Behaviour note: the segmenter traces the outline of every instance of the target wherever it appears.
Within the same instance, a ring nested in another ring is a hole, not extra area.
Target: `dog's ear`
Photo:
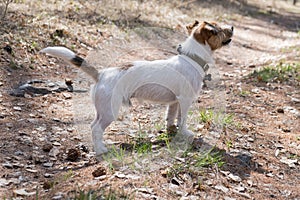
[[[211,23],[207,23],[209,22],[204,21],[205,26],[204,27],[205,29],[210,31],[210,32],[215,35],[218,33],[218,29],[215,27],[216,26]]]
[[[187,30],[189,35],[190,35],[195,27],[199,25],[199,21],[195,20],[194,23],[188,24],[186,27]]]

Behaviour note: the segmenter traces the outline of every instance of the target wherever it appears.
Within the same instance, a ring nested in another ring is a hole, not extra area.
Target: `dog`
[[[120,107],[124,104],[130,105],[130,99],[133,98],[166,104],[168,105],[167,118],[167,128],[178,126],[178,134],[180,134],[189,142],[193,142],[193,133],[186,128],[186,121],[189,108],[199,94],[206,79],[210,80],[211,77],[206,73],[210,65],[215,64],[212,55],[214,51],[230,43],[233,35],[233,27],[222,28],[215,22],[210,23],[205,21],[203,23],[195,22],[186,26],[188,37],[178,48],[178,55],[165,60],[143,61],[136,61],[121,67],[116,67],[108,68],[98,71],[83,59],[70,50],[64,47],[50,47],[44,48],[41,52],[60,58],[78,67],[89,75],[95,82],[91,92],[96,111],[96,116],[91,125],[94,150],[98,156],[108,151],[103,141],[103,135],[105,130],[117,117]],[[177,117],[177,125],[174,124]]]

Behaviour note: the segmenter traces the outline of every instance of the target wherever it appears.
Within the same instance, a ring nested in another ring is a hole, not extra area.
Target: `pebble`
[[[17,111],[22,111],[22,108],[18,106],[14,106],[13,109]]]
[[[51,198],[54,200],[58,200],[63,199],[63,197],[62,193],[57,193],[59,194],[54,194],[56,195]]]
[[[283,157],[280,159],[280,163],[281,162],[288,165],[290,168],[295,168],[296,166],[296,164],[298,160],[296,159],[289,159],[285,157]]]
[[[54,176],[54,175],[49,173],[45,173],[44,176],[46,178],[50,178]]]
[[[56,86],[56,84],[52,82],[51,82],[47,84],[48,87],[52,87]]]
[[[49,168],[53,166],[53,163],[49,162],[45,162],[47,163],[43,163],[44,168],[45,167],[48,167]]]
[[[225,196],[224,199],[225,200],[235,200],[237,199]]]
[[[36,192],[27,192],[26,189],[22,188],[24,189],[13,190],[14,193],[21,196],[31,196],[36,194]]]
[[[37,173],[38,171],[39,170],[30,169],[26,169],[26,171],[33,173]]]
[[[242,180],[239,176],[231,174],[229,174],[228,177],[232,180],[236,182],[241,182]]]
[[[241,186],[236,186],[238,187],[234,187],[235,190],[239,192],[244,192],[245,191],[245,187]]]
[[[228,193],[229,191],[229,189],[222,185],[216,185],[214,188],[221,191],[225,193]]]
[[[53,142],[53,145],[56,146],[60,146],[62,145],[58,142]]]
[[[71,99],[72,97],[72,95],[68,93],[62,93],[62,95],[63,95],[65,99]]]
[[[3,167],[11,169],[13,168],[13,165],[11,163],[7,162],[1,165],[3,166]]]

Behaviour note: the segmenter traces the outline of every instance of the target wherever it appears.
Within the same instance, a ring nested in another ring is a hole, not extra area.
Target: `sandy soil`
[[[6,18],[0,20],[0,67],[0,197],[6,199],[98,199],[300,199],[299,185],[300,141],[300,89],[299,85],[300,45],[299,35],[300,7],[288,1],[231,1],[167,1],[163,4],[158,1],[46,1],[25,1],[10,4]],[[159,139],[166,132],[164,125],[165,106],[134,102],[132,107],[123,109],[118,120],[109,127],[105,136],[110,152],[97,162],[92,151],[89,125],[93,118],[94,113],[89,94],[91,82],[86,76],[59,60],[39,55],[38,51],[44,47],[54,45],[63,45],[73,49],[100,68],[115,66],[131,60],[141,59],[150,60],[168,57],[176,53],[176,45],[185,39],[184,25],[195,20],[211,20],[235,26],[235,34],[231,45],[216,52],[215,57],[221,80],[219,89],[205,89],[194,104],[189,115],[189,126],[196,134],[196,141],[187,152],[177,151]],[[298,66],[287,75],[288,79],[264,82],[252,73],[265,67],[280,65]],[[226,110],[222,118],[229,120],[215,125],[213,121],[203,122],[199,113],[211,110],[216,113]],[[206,162],[204,166],[199,166],[200,155],[207,155],[212,148],[222,157],[219,162]],[[147,154],[137,147],[141,144],[152,144]],[[72,79],[73,93],[68,90],[65,79]],[[25,92],[16,89],[26,83],[30,83]]]

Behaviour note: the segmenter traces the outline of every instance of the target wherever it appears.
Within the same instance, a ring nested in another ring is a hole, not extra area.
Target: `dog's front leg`
[[[193,132],[188,130],[186,126],[186,122],[189,108],[192,103],[192,101],[188,99],[183,100],[180,101],[178,114],[179,132],[184,136],[184,140],[188,142],[188,143],[192,143],[194,138],[194,134]]]

